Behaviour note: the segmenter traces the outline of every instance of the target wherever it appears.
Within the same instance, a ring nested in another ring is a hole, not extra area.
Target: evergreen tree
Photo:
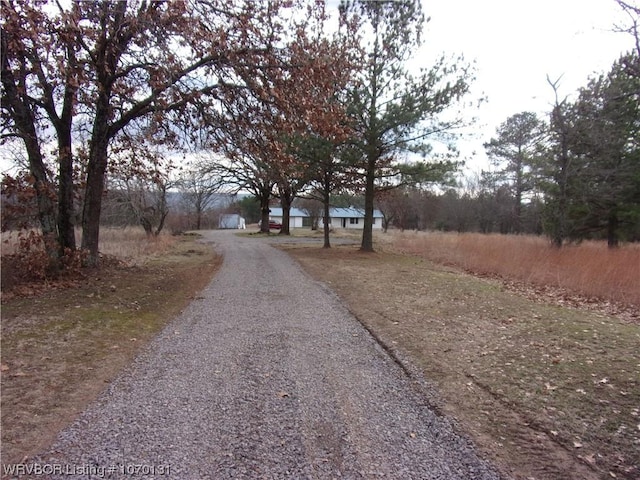
[[[521,233],[523,220],[523,196],[535,187],[533,175],[540,157],[545,130],[543,122],[532,112],[521,112],[510,117],[498,127],[496,137],[491,139],[485,146],[489,158],[498,169],[494,174],[499,181],[507,185],[512,189],[514,198],[513,229],[516,233]]]
[[[348,106],[356,133],[351,154],[358,158],[365,181],[365,215],[361,250],[373,251],[373,214],[376,189],[399,185],[401,180],[417,179],[435,181],[442,178],[445,173],[455,169],[455,163],[447,161],[426,163],[421,161],[413,165],[400,162],[407,153],[417,153],[426,156],[430,150],[425,142],[428,137],[448,131],[461,122],[457,119],[449,121],[437,120],[437,116],[468,92],[470,77],[468,69],[460,64],[449,67],[442,59],[430,68],[413,75],[406,69],[406,63],[421,45],[421,35],[425,20],[419,0],[397,1],[350,1],[342,3],[341,10],[360,17],[364,21],[362,47],[365,52],[365,65],[348,99]]]
[[[554,82],[547,78],[555,93],[555,103],[550,114],[549,133],[549,144],[545,154],[545,158],[540,167],[541,187],[545,194],[546,199],[544,208],[545,226],[545,231],[556,247],[561,247],[563,243],[570,235],[570,228],[568,216],[568,211],[571,194],[571,189],[575,183],[576,175],[576,163],[570,150],[570,141],[574,131],[573,126],[574,121],[573,106],[566,98],[560,101],[558,97],[559,79]]]
[[[582,238],[594,236],[605,236],[610,247],[616,247],[622,238],[631,238],[637,234],[640,221],[640,78],[629,74],[628,64],[638,64],[638,55],[630,54],[624,56],[614,64],[610,72],[593,80],[582,90],[574,107],[575,122],[571,137],[570,148],[575,157],[578,181],[574,189],[569,208],[569,215],[576,235]]]

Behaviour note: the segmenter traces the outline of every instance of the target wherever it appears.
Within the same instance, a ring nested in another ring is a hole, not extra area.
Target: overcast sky
[[[562,76],[560,94],[571,96],[594,74],[607,71],[622,52],[633,48],[633,38],[628,34],[614,32],[615,25],[625,24],[626,16],[614,0],[422,0],[425,14],[432,18],[426,27],[423,48],[416,54],[415,63],[427,67],[443,53],[454,55],[463,54],[468,62],[476,61],[476,78],[469,100],[486,96],[487,100],[479,110],[469,110],[469,115],[479,119],[468,131],[472,138],[458,144],[470,170],[478,171],[489,166],[482,145],[494,135],[496,127],[509,116],[524,111],[533,111],[543,115],[548,112],[553,101],[553,92],[546,80],[547,75],[554,79]],[[6,162],[0,161],[1,170],[5,170]],[[337,4],[338,0],[329,0],[330,5]]]
[[[570,96],[587,83],[589,77],[607,71],[620,54],[633,48],[633,38],[628,34],[614,32],[616,25],[624,24],[628,18],[614,0],[423,0],[424,11],[431,19],[425,30],[425,43],[416,58],[419,63],[425,63],[442,53],[463,54],[467,61],[476,61],[477,79],[474,84],[472,97],[487,96],[487,101],[476,113],[479,121],[471,131],[476,133],[476,138],[462,144],[461,149],[469,156],[472,151],[478,152],[476,158],[467,164],[474,170],[484,167],[487,161],[482,146],[495,132],[496,127],[509,116],[527,110],[543,114],[549,110],[554,98],[553,91],[545,79],[548,74],[553,80],[563,75],[560,85],[560,95]]]

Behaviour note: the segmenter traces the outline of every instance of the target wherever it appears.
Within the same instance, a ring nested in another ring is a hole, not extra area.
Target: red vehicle
[[[269,230],[279,230],[282,228],[282,224],[280,223],[270,219],[269,222]],[[259,227],[261,226],[261,222],[258,223]]]

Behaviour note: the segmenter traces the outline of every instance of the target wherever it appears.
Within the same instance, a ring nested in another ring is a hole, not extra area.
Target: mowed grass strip
[[[289,251],[311,275],[325,282],[340,295],[352,311],[383,343],[419,368],[439,392],[443,411],[454,416],[460,424],[506,473],[515,478],[557,479],[564,478],[618,478],[637,479],[640,475],[640,325],[588,311],[561,307],[530,300],[505,290],[499,282],[475,277],[453,269],[436,265],[421,257],[385,252],[365,255],[351,246],[328,249],[287,247]]]
[[[77,287],[45,291],[33,296],[11,298],[2,304],[2,349],[1,353],[2,421],[2,459],[4,463],[21,462],[47,447],[60,429],[73,420],[162,328],[208,283],[222,261],[211,247],[197,242],[197,236],[184,236],[174,240],[163,239],[164,248],[158,249],[158,240],[152,240],[154,255],[142,258],[139,254],[131,257],[131,250],[127,250],[128,261],[134,259],[135,266],[111,266],[88,272]]]

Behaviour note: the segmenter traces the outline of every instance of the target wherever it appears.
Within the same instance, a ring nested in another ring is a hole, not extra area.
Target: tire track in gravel
[[[469,441],[456,434],[447,420],[432,411],[405,373],[328,289],[305,274],[286,253],[273,248],[263,239],[237,237],[230,231],[205,232],[205,239],[224,255],[224,264],[212,282],[190,306],[175,319],[72,426],[61,433],[51,450],[36,459],[42,464],[58,464],[79,474],[52,475],[48,478],[307,479],[496,479],[500,477],[493,467],[478,457]]]

